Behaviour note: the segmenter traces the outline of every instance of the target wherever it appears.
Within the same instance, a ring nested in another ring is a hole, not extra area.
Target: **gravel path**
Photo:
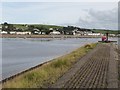
[[[91,52],[81,59],[66,73],[53,85],[50,87],[55,88],[118,88],[118,76],[117,65],[114,55],[114,50],[110,44],[100,44],[93,50]]]

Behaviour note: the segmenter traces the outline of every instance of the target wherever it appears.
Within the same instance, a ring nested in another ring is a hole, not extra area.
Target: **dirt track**
[[[81,59],[65,74],[53,85],[50,87],[55,88],[118,88],[118,76],[117,65],[116,61],[114,57],[114,50],[110,44],[103,44],[99,45],[91,52],[87,55]]]

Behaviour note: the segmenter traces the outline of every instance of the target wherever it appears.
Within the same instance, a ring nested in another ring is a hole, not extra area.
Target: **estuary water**
[[[4,79],[8,77],[18,73],[22,71],[30,68],[37,65],[48,61],[63,55],[69,53],[75,49],[84,45],[88,43],[93,43],[98,41],[102,39],[98,38],[72,38],[62,39],[44,38],[29,38],[25,39],[21,38],[3,38],[1,43],[0,44],[2,44],[2,57],[0,61],[2,61],[0,65],[2,65],[2,79]]]

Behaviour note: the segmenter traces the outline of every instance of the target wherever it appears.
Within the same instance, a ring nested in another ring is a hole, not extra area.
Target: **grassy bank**
[[[57,79],[61,77],[64,73],[70,69],[71,67],[76,61],[87,53],[94,48],[97,44],[97,43],[93,44],[88,44],[79,48],[76,50],[68,54],[61,57],[55,59],[48,63],[43,65],[40,67],[30,71],[19,76],[9,81],[4,84],[3,83],[3,88],[30,88],[45,87],[51,84],[56,82]]]

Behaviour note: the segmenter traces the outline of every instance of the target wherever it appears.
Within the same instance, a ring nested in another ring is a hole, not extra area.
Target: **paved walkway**
[[[115,52],[111,44],[100,44],[93,50],[91,52],[81,59],[66,73],[53,85],[50,87],[55,88],[118,88],[118,76],[117,63],[115,58],[116,56]]]

